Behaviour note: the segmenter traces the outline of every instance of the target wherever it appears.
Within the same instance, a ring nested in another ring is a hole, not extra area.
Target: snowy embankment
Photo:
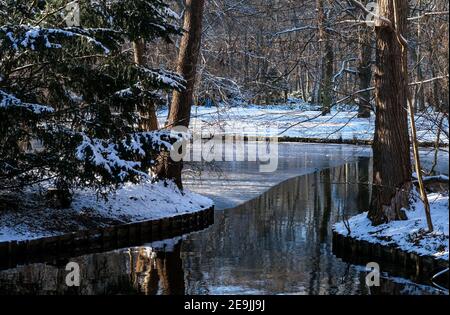
[[[70,209],[60,209],[50,208],[43,203],[35,201],[40,199],[36,192],[30,193],[20,203],[15,205],[14,208],[2,210],[0,214],[0,242],[6,241],[32,239],[58,235],[85,229],[105,227],[112,225],[164,218],[203,210],[211,207],[213,203],[210,199],[186,190],[182,193],[175,185],[165,185],[161,183],[144,182],[140,184],[126,184],[115,192],[110,194],[107,199],[98,198],[94,192],[87,189],[75,192]]]
[[[195,131],[204,134],[231,133],[238,134],[276,136],[303,139],[343,140],[360,141],[369,141],[373,139],[375,118],[373,114],[370,118],[357,118],[358,113],[350,107],[334,110],[330,114],[322,116],[321,111],[312,105],[306,104],[284,105],[262,106],[251,105],[232,107],[201,107],[193,106],[191,114],[191,128]],[[435,143],[437,134],[437,130],[443,114],[435,112],[417,113],[416,120],[419,143]],[[447,131],[440,134],[440,143],[449,144],[448,133],[449,128],[448,119],[443,119],[443,129]],[[163,123],[168,111],[164,110],[158,113],[161,125]]]
[[[339,234],[357,239],[379,244],[384,245],[394,246],[403,251],[417,254],[421,256],[425,255],[448,261],[449,257],[449,196],[438,193],[433,193],[428,195],[428,197],[430,203],[432,220],[434,227],[434,232],[427,234],[427,225],[423,203],[419,200],[412,205],[411,210],[406,211],[408,219],[403,221],[395,221],[377,226],[373,226],[367,216],[367,212],[354,216],[348,220],[348,226],[351,233],[343,222],[336,223],[333,227],[334,231]]]

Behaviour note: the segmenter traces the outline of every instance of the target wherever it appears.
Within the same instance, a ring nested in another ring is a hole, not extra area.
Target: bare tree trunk
[[[201,42],[202,24],[204,0],[187,0],[184,22],[184,27],[185,32],[181,40],[177,66],[177,72],[185,78],[186,82],[186,89],[180,92],[176,90],[173,94],[171,109],[168,119],[168,123],[169,127],[179,125],[188,127],[190,120],[190,113],[193,96],[196,77],[197,64]]]
[[[358,68],[359,86],[359,90],[365,90],[371,87],[372,72],[371,67],[372,62],[372,52],[371,33],[367,26],[363,25],[359,33],[359,45]],[[370,100],[371,95],[370,91],[359,93],[358,98],[358,117],[363,118],[370,118],[371,107]]]
[[[404,219],[405,216],[401,209],[408,206],[411,183],[411,173],[410,146],[407,115],[407,105],[408,81],[406,75],[406,58],[403,58],[402,46],[398,39],[392,26],[383,21],[377,20],[375,29],[377,40],[375,82],[376,114],[375,133],[373,147],[373,193],[369,213],[369,217],[374,224],[381,224],[393,220]],[[397,1],[398,19],[397,24],[399,34],[405,34],[408,8],[408,1]],[[392,0],[378,0],[379,14],[388,19],[394,24],[394,8]]]
[[[415,113],[414,106],[411,94],[408,92],[408,109],[410,118],[410,122],[412,142],[413,149],[414,163],[419,185],[419,189],[422,201],[424,205],[428,228],[428,232],[432,233],[434,228],[433,225],[431,215],[430,206],[428,198],[423,181],[421,164],[419,152],[419,144],[417,138],[417,133],[415,121]],[[407,65],[407,55],[408,47],[405,42],[401,42],[402,44],[403,53],[404,65],[403,69],[405,77],[408,78]],[[398,24],[399,16],[398,9],[394,1],[395,14],[396,20],[397,38],[402,35],[398,31]]]
[[[158,129],[158,124],[157,117],[154,104],[152,102],[143,105],[145,109],[142,115],[147,117],[142,125],[142,129],[149,131]],[[132,43],[134,55],[134,62],[138,65],[144,65],[144,57],[145,42],[142,40],[136,40]]]
[[[416,81],[421,82],[423,79],[422,63],[421,43],[422,38],[421,33],[422,24],[419,18],[416,23],[417,23],[417,45],[416,49],[412,49],[412,53],[413,53],[416,64]],[[424,94],[423,85],[418,85],[415,87],[414,104],[414,111],[425,111],[425,98]],[[418,3],[420,9],[423,1],[419,0]]]
[[[190,122],[190,114],[194,91],[196,77],[197,65],[201,42],[204,0],[187,0],[185,8],[184,23],[183,27],[185,31],[181,40],[177,66],[177,72],[183,76],[186,81],[186,85],[184,91],[174,91],[173,97],[167,122],[167,128],[172,128],[176,126],[181,126],[188,127]],[[182,167],[182,162],[176,162],[171,159],[169,153],[164,153],[159,156],[154,173],[158,179],[166,179],[173,180],[181,190],[182,187],[181,175]]]
[[[302,97],[303,101],[306,102],[308,101],[308,95],[307,91],[305,87],[304,77],[303,73],[300,73],[298,74],[299,78],[299,84],[301,89]],[[301,68],[299,66],[299,73]]]
[[[326,19],[324,9],[324,0],[317,0],[318,23],[320,51],[322,55],[321,68],[322,75],[320,85],[320,99],[322,106],[322,116],[330,113],[332,102],[332,87],[333,65],[334,56],[333,47],[329,37],[329,31],[326,29],[327,27]]]
[[[423,112],[425,109],[425,97],[423,87],[423,85],[419,84],[415,86],[414,101],[414,111],[417,112]],[[419,48],[416,50],[412,49],[412,52],[415,57],[416,63],[417,61],[416,68],[417,68],[416,73],[416,81],[419,82],[423,81],[423,73],[421,63],[421,57],[420,50]]]
[[[309,97],[306,101],[309,102],[314,103],[315,92],[314,89],[314,84],[311,84],[311,77],[308,69],[306,69],[306,86],[305,88]]]

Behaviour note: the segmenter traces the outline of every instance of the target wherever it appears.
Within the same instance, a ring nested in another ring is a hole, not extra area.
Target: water
[[[259,173],[259,162],[221,162],[206,165],[192,164],[186,166],[187,172],[184,182],[187,187],[197,192],[205,195],[213,199],[217,209],[225,209],[235,207],[258,196],[265,191],[283,181],[293,177],[315,172],[324,168],[336,166],[357,161],[361,157],[370,157],[372,153],[369,146],[363,146],[332,144],[286,143],[279,143],[278,150],[279,154],[277,171],[269,173]],[[438,163],[434,170],[438,173],[448,174],[449,162],[449,152],[440,151],[438,155]],[[423,148],[421,151],[422,167],[431,169],[434,159],[434,149]]]
[[[249,200],[233,208],[216,211],[214,225],[203,231],[166,241],[108,252],[21,266],[0,272],[0,294],[224,294],[439,294],[437,290],[427,284],[417,284],[399,276],[401,272],[383,275],[380,287],[369,289],[365,284],[366,273],[364,267],[346,263],[334,256],[331,250],[331,225],[343,217],[355,214],[367,208],[370,192],[367,182],[371,176],[370,160],[366,157],[349,154],[348,164],[344,160],[345,152],[332,155],[317,154],[308,168],[323,168],[316,172],[289,179],[252,199],[256,191],[266,190],[268,186],[262,181],[248,193],[243,187],[241,199]],[[66,287],[65,280],[67,273],[65,266],[68,261],[74,261],[80,264],[81,278],[80,287]],[[273,182],[305,170],[301,166],[293,171],[274,175]],[[237,168],[233,173],[239,179],[254,171]],[[340,160],[344,165],[326,168]],[[217,186],[211,185],[210,189],[215,194]],[[297,159],[298,166],[305,162]],[[238,196],[239,192],[233,191],[233,195]]]
[[[259,162],[222,162],[205,165],[193,164],[187,165],[188,172],[184,182],[187,187],[214,200],[216,209],[225,209],[235,207],[258,196],[272,187],[287,179],[306,174],[312,173],[321,169],[353,162],[360,157],[369,157],[371,153],[370,147],[364,146],[325,144],[291,143],[280,143],[278,149],[278,166],[275,172],[265,173],[259,172]]]

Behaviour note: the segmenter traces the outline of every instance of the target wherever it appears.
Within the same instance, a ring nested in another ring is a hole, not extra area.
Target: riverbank
[[[358,209],[367,209],[368,192],[366,182],[370,175],[369,158],[353,159],[341,166],[347,155],[340,150],[357,150],[356,146],[298,144],[291,144],[285,148],[293,150],[298,146],[298,151],[281,151],[283,173],[276,175],[289,177],[301,173],[305,174],[280,183],[280,176],[273,180],[274,174],[270,174],[270,188],[245,202],[223,211],[214,211],[214,224],[196,233],[186,235],[174,254],[166,251],[158,257],[184,260],[178,269],[166,269],[170,279],[184,279],[185,294],[244,294],[248,293],[271,294],[372,294],[374,289],[367,287],[362,279],[366,276],[365,268],[344,262],[332,253],[331,227],[344,211],[350,216],[359,213]],[[0,257],[6,257],[4,269],[20,266],[16,269],[5,270],[3,288],[7,286],[20,288],[24,280],[28,290],[37,290],[41,287],[49,287],[54,283],[55,261],[62,261],[59,267],[63,275],[61,288],[66,288],[64,278],[67,273],[64,268],[67,261],[79,262],[82,272],[89,272],[89,279],[101,283],[100,290],[116,278],[135,283],[135,269],[130,262],[138,262],[129,255],[134,251],[147,251],[148,246],[154,248],[154,239],[150,242],[143,239],[120,251],[108,251],[126,246],[124,240],[134,239],[133,235],[148,234],[149,225],[141,226],[140,231],[135,229],[136,224],[129,224],[112,234],[108,228],[103,234],[85,233],[81,235],[87,241],[100,237],[104,238],[96,249],[91,247],[88,251],[77,251],[60,258],[60,249],[75,247],[64,239],[55,244],[43,243],[41,248],[49,248],[59,254],[53,258],[9,261],[0,248]],[[409,277],[401,275],[402,268],[398,266],[390,274],[382,275],[380,291],[385,294],[400,292],[408,294],[435,294],[433,287],[411,282]],[[226,188],[245,194],[253,189],[249,186],[231,186],[227,184],[214,190],[214,183],[208,179],[205,183],[206,189],[217,191],[223,197],[229,196]],[[235,173],[253,184],[253,177],[249,176],[248,164],[238,164],[225,171],[235,184]],[[115,286],[115,294],[128,294],[127,285]],[[139,270],[153,270],[153,262],[146,262]],[[306,156],[298,153],[306,148],[317,149]],[[179,226],[179,216],[175,216],[169,226]],[[34,275],[41,275],[42,268],[49,277],[29,278]],[[329,164],[337,162],[336,168]],[[394,282],[391,275],[398,276]],[[24,248],[19,242],[17,248]],[[173,237],[167,234],[164,239]],[[151,233],[155,230],[151,224]],[[41,264],[47,260],[50,264]],[[122,264],[128,268],[121,268]]]
[[[369,118],[358,118],[358,111],[351,106],[336,108],[329,114],[322,116],[320,108],[314,105],[299,102],[291,105],[277,105],[267,106],[249,105],[210,107],[203,107],[193,106],[191,113],[191,128],[194,133],[200,133],[204,136],[225,133],[230,134],[276,136],[280,137],[283,141],[291,141],[325,143],[372,144],[375,127],[375,117],[373,113]],[[448,119],[445,119],[445,114],[436,112],[416,113],[416,122],[418,139],[420,146],[434,146],[436,143],[438,127],[442,122],[442,132],[440,133],[439,146],[448,147],[449,141],[448,137],[449,131]],[[158,113],[160,124],[162,126],[167,115],[167,110],[163,110]]]
[[[19,241],[30,240],[67,234],[79,231],[96,229],[138,222],[154,220],[193,213],[213,207],[213,202],[208,198],[187,190],[182,192],[173,184],[143,182],[139,184],[126,183],[115,192],[107,195],[105,199],[96,195],[94,191],[89,189],[74,191],[72,205],[66,209],[52,207],[48,205],[48,200],[42,195],[46,192],[36,189],[30,189],[20,194],[11,194],[1,198],[3,203],[0,215],[0,242]]]
[[[430,202],[431,213],[434,229],[432,233],[427,233],[427,225],[423,203],[417,199],[412,205],[410,210],[406,211],[407,220],[401,221],[395,221],[377,226],[373,226],[367,216],[367,212],[351,217],[345,222],[336,223],[333,227],[333,232],[344,242],[360,241],[365,243],[378,245],[382,247],[395,249],[405,253],[414,254],[419,256],[430,257],[437,261],[448,262],[449,258],[449,200],[448,193],[432,193],[427,196]]]

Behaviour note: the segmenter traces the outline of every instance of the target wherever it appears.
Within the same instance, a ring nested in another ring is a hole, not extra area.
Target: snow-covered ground
[[[370,118],[357,118],[357,112],[350,107],[344,107],[334,110],[324,117],[313,105],[305,104],[297,104],[295,105],[284,105],[262,106],[253,105],[230,107],[223,106],[219,107],[193,107],[191,113],[191,128],[196,132],[215,134],[222,133],[242,133],[243,130],[246,135],[261,134],[275,136],[306,139],[355,140],[373,140],[375,118],[373,114]],[[420,142],[436,142],[436,131],[443,114],[434,112],[416,114],[416,121],[418,132],[418,138]],[[167,110],[163,110],[157,113],[162,126],[167,115]],[[441,133],[440,142],[448,144],[449,140],[445,133]],[[444,119],[443,124],[448,136],[448,119]]]
[[[115,192],[109,195],[107,199],[98,198],[94,192],[88,189],[75,192],[73,201],[70,209],[59,209],[49,208],[35,200],[43,200],[39,196],[31,194],[19,204],[20,210],[14,209],[3,209],[0,216],[0,241],[32,239],[51,236],[84,229],[107,226],[113,224],[127,223],[173,216],[205,209],[210,207],[213,203],[210,199],[187,190],[182,193],[173,185],[166,186],[162,183],[144,182],[140,184],[126,184]]]
[[[401,221],[395,221],[377,226],[373,226],[367,216],[367,212],[354,216],[348,220],[350,231],[350,236],[356,239],[363,240],[373,243],[378,243],[384,245],[393,245],[406,252],[412,252],[421,255],[427,255],[432,256],[438,259],[449,260],[449,196],[438,193],[433,193],[428,195],[431,209],[431,214],[435,232],[427,233],[427,225],[423,203],[419,200],[412,205],[411,209],[407,211],[407,220]],[[349,235],[348,231],[343,222],[339,222],[334,225],[334,230],[338,233],[344,235]]]
[[[213,206],[212,201],[208,198],[192,192],[188,190],[181,191],[171,182],[167,186],[161,182],[153,183],[145,182],[140,184],[127,183],[116,192],[110,195],[107,200],[98,200],[96,196],[89,190],[84,190],[76,193],[72,206],[76,211],[81,212],[85,209],[94,209],[100,214],[105,217],[120,219],[124,221],[138,221],[168,217],[189,212],[193,212]]]
[[[172,187],[165,187],[148,183],[138,185],[126,184],[106,201],[98,198],[91,190],[76,191],[71,209],[50,209],[44,204],[32,201],[35,198],[26,198],[21,202],[23,211],[17,211],[11,208],[2,209],[0,217],[0,241],[45,237],[80,229],[134,221],[154,219],[202,209],[211,205],[213,201],[188,191],[183,195]],[[297,104],[296,105],[220,107],[220,108],[193,107],[191,127],[197,132],[217,134],[223,132],[254,134],[272,132],[284,136],[303,138],[322,138],[372,140],[374,117],[362,119],[356,117],[356,112],[343,106],[325,117],[311,105]],[[369,149],[364,147],[354,147],[347,153],[341,153],[350,147],[339,145],[328,145],[325,151],[323,145],[314,150],[312,145],[290,143],[286,149],[279,148],[279,166],[276,172],[265,175],[253,170],[256,166],[249,162],[242,163],[238,166],[235,162],[218,164],[216,167],[223,169],[225,176],[219,177],[216,172],[202,171],[201,180],[185,179],[187,186],[200,193],[205,194],[213,198],[219,208],[225,208],[237,205],[258,195],[280,181],[325,167],[333,166],[354,160],[359,156],[368,156]],[[435,141],[435,135],[431,127],[441,114],[433,113],[433,121],[418,117],[419,134],[422,141]],[[168,112],[163,110],[158,113],[161,125]],[[441,142],[448,143],[448,139],[442,134]],[[444,120],[446,129],[448,134],[448,121]],[[266,129],[266,127],[276,127],[276,129]]]

